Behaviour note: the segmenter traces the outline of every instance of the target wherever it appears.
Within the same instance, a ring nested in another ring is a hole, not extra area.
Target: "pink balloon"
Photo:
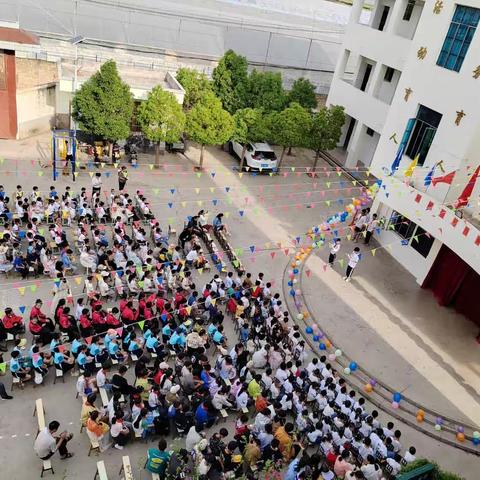
[[[394,401],[392,402],[392,406],[394,409],[398,409],[399,407],[399,403]]]
[[[290,275],[289,273],[289,278],[292,279],[296,278],[295,277],[295,276],[292,272]]]
[[[320,328],[318,326],[317,324],[313,324],[312,327],[313,330],[316,331]]]
[[[329,354],[328,358],[330,362],[331,361],[332,362],[336,360],[336,358],[335,354]]]
[[[295,295],[301,295],[301,290],[299,289],[297,289],[295,293],[297,294]]]

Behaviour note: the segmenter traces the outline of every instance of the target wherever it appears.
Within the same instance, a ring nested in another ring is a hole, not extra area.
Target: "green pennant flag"
[[[326,182],[327,188],[330,188],[331,184],[331,182]]]
[[[339,259],[338,262],[343,269],[344,263],[344,259]]]
[[[31,285],[30,288],[31,292],[33,293],[37,290],[37,286],[35,285]]]
[[[143,331],[144,329],[145,321],[143,320],[139,322],[138,323],[138,324],[141,330]]]
[[[4,363],[0,363],[0,372],[5,373],[6,371],[6,364],[7,366],[6,362],[2,362]]]
[[[238,268],[240,264],[241,263],[237,260],[233,260],[232,263],[236,268]]]
[[[330,200],[326,200],[325,202],[327,206],[330,206],[331,202]]]
[[[139,287],[143,289],[144,285],[144,281],[142,280],[138,281],[138,283]]]

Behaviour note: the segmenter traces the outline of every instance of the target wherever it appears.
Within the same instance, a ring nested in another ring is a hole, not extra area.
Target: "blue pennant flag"
[[[255,248],[255,246],[253,245],[249,247],[252,254],[253,252],[254,254]]]
[[[230,187],[225,187],[226,192],[228,193],[230,191]]]
[[[168,204],[169,208],[172,208],[173,207],[173,203],[169,202]]]
[[[211,174],[212,178],[214,178],[216,174],[216,173],[212,171]]]
[[[213,199],[212,202],[214,206],[216,206],[218,202],[218,200],[217,199]]]
[[[171,194],[173,195],[175,192],[175,188],[171,188],[173,189],[170,189]]]
[[[435,164],[427,174],[424,179],[424,186],[427,187],[431,185],[432,181],[432,180],[436,166]]]
[[[244,213],[243,209],[242,211],[241,209],[239,212],[239,215],[243,217]]]
[[[26,307],[24,306],[19,306],[19,310],[23,315],[26,309]]]

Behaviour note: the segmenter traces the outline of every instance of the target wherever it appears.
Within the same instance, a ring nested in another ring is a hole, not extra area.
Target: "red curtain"
[[[480,277],[472,268],[450,249],[443,244],[436,259],[423,283],[422,288],[427,288],[432,290],[439,304],[445,306],[453,306],[457,311],[476,323],[480,325],[480,303],[475,299],[478,295],[480,284]]]

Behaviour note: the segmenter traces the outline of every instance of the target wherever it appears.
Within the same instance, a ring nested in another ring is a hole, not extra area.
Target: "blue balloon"
[[[290,293],[291,296],[295,296],[295,290],[293,289],[291,289],[289,293]]]
[[[288,281],[287,284],[287,285],[291,287],[292,285],[293,287],[293,282],[292,281]]]
[[[317,342],[318,340],[319,342],[320,337],[318,335],[314,335],[313,337],[313,341]]]
[[[293,272],[295,275],[299,273],[299,271],[296,267],[294,270],[293,268]]]
[[[399,392],[395,392],[393,395],[393,401],[397,402],[397,403],[401,401],[402,397],[402,396]]]
[[[306,330],[305,330],[307,334],[311,334],[313,331],[312,327],[306,327]]]
[[[320,343],[319,348],[321,350],[326,350],[326,345],[324,343]]]
[[[480,438],[473,438],[472,440],[473,444],[477,446],[478,445],[480,445]]]
[[[356,370],[358,366],[357,366],[356,362],[352,361],[351,363],[350,361],[349,367],[352,372]]]

